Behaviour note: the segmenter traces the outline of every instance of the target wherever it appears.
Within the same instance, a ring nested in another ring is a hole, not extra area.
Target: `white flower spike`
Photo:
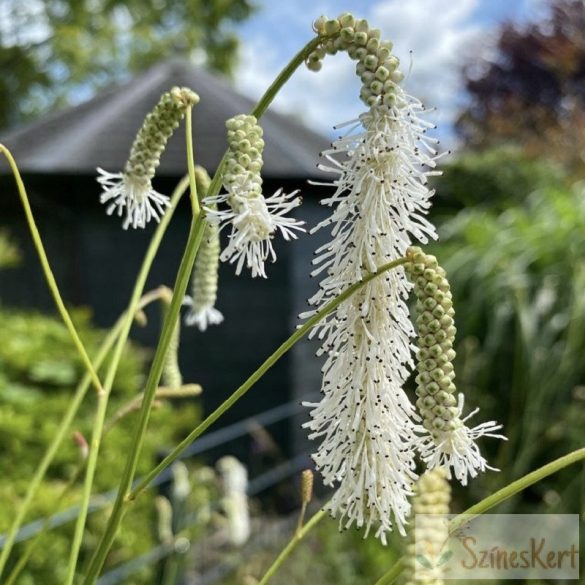
[[[311,405],[310,438],[321,440],[314,459],[326,485],[338,486],[328,508],[344,528],[354,524],[374,533],[385,544],[387,534],[395,525],[402,534],[409,514],[412,487],[416,479],[417,414],[402,386],[414,368],[411,338],[415,336],[406,301],[411,287],[401,267],[371,281],[344,302],[311,333],[323,340],[319,353],[327,355],[323,371],[322,400]],[[425,219],[433,193],[427,186],[438,156],[425,132],[434,125],[424,120],[425,107],[396,84],[402,77],[397,68],[398,60],[390,54],[390,43],[379,41],[379,31],[347,14],[332,22],[322,18],[314,25],[323,39],[324,51],[316,51],[310,60],[313,69],[324,54],[344,50],[357,61],[364,85],[361,96],[370,108],[356,120],[341,125],[348,131],[323,154],[328,162],[320,167],[337,175],[334,194],[321,202],[335,208],[331,216],[314,229],[331,226],[332,240],[317,250],[312,275],[324,274],[317,293],[308,301],[317,310],[385,263],[403,257],[413,238],[423,243],[436,236],[434,227]]]

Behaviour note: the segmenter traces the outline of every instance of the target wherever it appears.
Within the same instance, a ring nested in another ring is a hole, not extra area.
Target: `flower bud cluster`
[[[188,88],[173,87],[170,91],[162,95],[160,100],[152,112],[147,115],[144,122],[135,139],[127,162],[125,166],[125,173],[137,179],[142,178],[146,184],[154,177],[156,170],[160,163],[160,158],[168,141],[184,116],[187,108],[191,107],[199,102],[199,96]]]
[[[464,485],[480,471],[491,469],[475,441],[482,436],[505,439],[504,436],[494,433],[502,427],[494,421],[489,421],[470,428],[465,424],[479,409],[463,417],[464,395],[456,392],[454,366],[455,352],[453,348],[456,331],[454,324],[454,313],[450,288],[445,271],[439,266],[435,257],[424,253],[418,247],[410,247],[406,255],[410,262],[405,265],[405,272],[414,285],[417,302],[418,353],[417,358],[417,408],[423,420],[424,434],[419,443],[420,454],[428,469],[444,467],[449,475],[452,469],[456,478]]]
[[[449,537],[447,518],[451,497],[451,489],[446,479],[447,475],[446,471],[440,467],[422,475],[417,482],[414,489],[415,493],[412,506],[414,516],[408,541],[404,562],[403,585],[438,585],[443,583],[440,563],[437,562],[443,552],[443,548]],[[430,570],[422,572],[419,559],[422,554],[428,562]],[[416,515],[424,515],[417,519]]]
[[[134,141],[124,172],[110,173],[98,167],[98,181],[103,189],[99,202],[107,205],[106,213],[111,216],[115,211],[119,217],[125,215],[122,228],[144,228],[151,219],[159,220],[170,203],[169,198],[153,189],[151,181],[160,162],[160,158],[169,139],[188,109],[199,102],[199,96],[188,88],[175,87],[162,96],[152,112],[148,114]]]
[[[255,116],[242,114],[229,119],[226,123],[227,130],[228,154],[226,165],[226,171],[223,178],[224,183],[227,189],[240,183],[244,175],[247,180],[248,196],[262,195],[262,181],[260,173],[263,164],[262,153],[264,148],[263,131]]]
[[[165,356],[162,374],[162,382],[164,386],[173,389],[177,389],[181,387],[183,383],[182,375],[180,370],[179,359],[180,337],[181,333],[180,328],[180,320],[177,320],[173,330],[167,351]],[[161,326],[166,318],[172,295],[170,289],[167,294],[161,298],[162,312]]]
[[[262,179],[260,174],[263,163],[262,155],[264,147],[263,132],[255,116],[240,114],[226,121],[228,149],[224,171],[222,179],[225,192],[207,197],[204,202],[208,221],[222,229],[229,226],[228,244],[221,253],[220,260],[236,264],[236,274],[240,275],[244,266],[251,270],[252,277],[266,277],[265,263],[269,259],[275,262],[276,256],[272,242],[277,231],[287,240],[296,239],[296,231],[303,231],[302,222],[286,215],[301,204],[301,197],[296,197],[297,191],[287,194],[279,189],[272,196],[265,198],[262,192]],[[230,208],[226,210],[223,204]]]
[[[251,533],[251,525],[247,492],[248,486],[248,473],[246,467],[236,458],[228,455],[223,457],[218,461],[217,468],[221,477],[222,497],[221,502],[227,521],[227,535],[230,545],[238,547],[246,543]]]
[[[185,318],[185,323],[189,326],[196,325],[200,331],[205,331],[209,325],[220,324],[223,320],[223,314],[214,307],[217,300],[219,273],[220,241],[218,224],[208,223],[205,228],[205,232],[198,251],[191,279],[191,296],[186,296],[183,304],[190,307]],[[211,181],[207,172],[201,166],[195,166],[195,173],[198,197],[203,200],[207,194]],[[217,204],[210,204],[210,209],[217,211]]]
[[[443,431],[454,431],[458,422],[459,413],[455,396],[456,388],[454,382],[455,374],[453,364],[455,353],[453,348],[456,332],[452,297],[445,271],[438,264],[435,256],[424,254],[420,248],[412,247],[408,250],[407,255],[411,261],[406,266],[407,275],[415,286],[417,316],[416,323],[418,333],[417,376],[417,407],[423,418],[423,426],[436,441],[441,440]]]
[[[356,72],[362,81],[360,97],[369,107],[379,102],[391,106],[396,102],[395,90],[396,84],[403,80],[404,75],[398,68],[399,62],[398,58],[392,55],[392,42],[381,39],[380,29],[370,28],[368,20],[355,18],[351,13],[344,13],[335,19],[329,19],[325,16],[318,17],[313,27],[323,42],[307,57],[306,64],[311,71],[319,71],[322,65],[322,61],[327,54],[335,54],[340,51],[346,51],[350,58],[357,61]]]

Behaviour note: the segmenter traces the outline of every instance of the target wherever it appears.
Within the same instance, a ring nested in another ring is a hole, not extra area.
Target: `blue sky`
[[[256,15],[237,30],[242,39],[242,59],[237,78],[238,88],[253,97],[259,96],[278,72],[311,36],[311,22],[321,14],[335,16],[345,11],[368,18],[371,24],[381,29],[384,37],[393,41],[396,54],[401,58],[405,72],[412,66],[406,81],[407,90],[438,110],[435,115],[443,137],[449,138],[452,133],[452,122],[463,98],[459,73],[463,60],[481,55],[489,58],[495,30],[504,21],[524,22],[539,12],[541,2],[537,0],[296,0],[255,0],[260,7]],[[334,124],[356,117],[364,108],[358,98],[360,84],[354,73],[354,66],[345,55],[328,57],[322,70],[317,75],[301,68],[274,103],[277,108],[297,116],[314,129],[327,134]]]

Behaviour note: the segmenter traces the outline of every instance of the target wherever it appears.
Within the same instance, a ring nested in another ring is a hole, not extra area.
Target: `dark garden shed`
[[[116,173],[122,169],[135,133],[162,93],[175,85],[192,87],[202,98],[194,111],[195,160],[213,173],[225,149],[225,120],[233,115],[250,111],[254,102],[238,93],[225,81],[182,61],[168,61],[153,67],[124,85],[106,91],[89,101],[1,135],[0,139],[13,153],[27,186],[36,218],[65,301],[70,305],[91,307],[97,325],[108,328],[125,307],[152,229],[122,231],[118,218],[108,217],[99,202],[100,189],[95,179],[97,166]],[[202,333],[183,326],[180,362],[186,380],[203,384],[205,411],[213,409],[294,330],[296,315],[313,287],[308,280],[311,252],[318,242],[306,235],[296,242],[277,245],[278,263],[268,266],[268,280],[236,277],[232,266],[221,265],[218,307],[224,314],[225,322]],[[302,189],[305,203],[297,213],[311,226],[320,215],[317,188],[306,184],[307,179],[320,178],[316,166],[318,154],[328,142],[293,119],[270,111],[262,118],[266,143],[264,175],[266,194],[281,186],[288,190]],[[17,268],[4,271],[0,278],[0,300],[5,305],[54,310],[27,232],[20,204],[5,161],[0,166],[0,227],[8,227],[23,252],[24,262]],[[223,421],[223,425],[289,401],[302,394],[318,390],[316,375],[320,365],[306,356],[311,354],[308,343],[280,361]],[[172,285],[186,236],[189,220],[189,206],[183,201],[160,250],[147,286]],[[181,128],[169,143],[153,186],[167,195],[185,171],[184,133]],[[134,338],[151,347],[155,341],[159,324],[153,312],[147,329],[134,331]],[[284,441],[287,429],[276,430],[279,442]]]

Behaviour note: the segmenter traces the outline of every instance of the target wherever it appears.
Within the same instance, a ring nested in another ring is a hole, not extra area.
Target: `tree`
[[[41,0],[26,2],[19,0],[4,0],[0,10],[0,128],[13,125],[57,106],[67,104],[73,97],[90,95],[96,90],[167,57],[175,56],[196,57],[212,70],[227,74],[232,72],[238,47],[238,39],[229,25],[245,19],[253,12],[251,0],[172,0],[149,2],[137,0]]]
[[[502,26],[496,46],[496,57],[480,68],[471,65],[466,68],[466,89],[471,99],[469,105],[460,115],[457,126],[467,145],[481,147],[508,142],[514,142],[524,147],[529,154],[550,156],[562,162],[573,172],[585,166],[585,35],[585,2],[581,0],[553,0],[547,17],[541,22],[519,27],[509,24]]]

